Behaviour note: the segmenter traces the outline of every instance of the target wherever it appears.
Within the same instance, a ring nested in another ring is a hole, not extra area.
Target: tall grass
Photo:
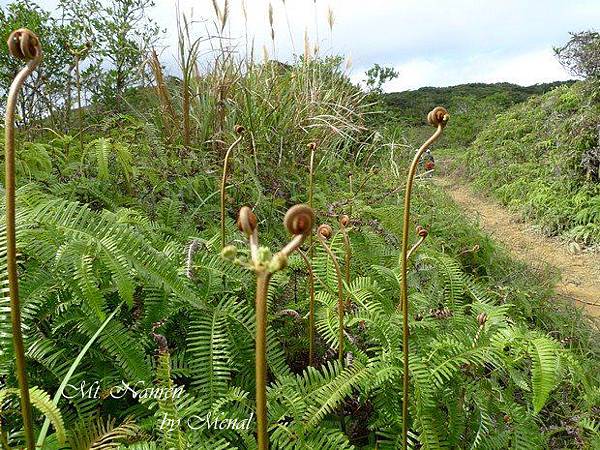
[[[306,144],[313,141],[319,143],[321,158],[339,159],[350,156],[360,144],[368,139],[366,121],[373,108],[365,100],[365,94],[349,81],[342,56],[317,54],[311,47],[307,36],[304,55],[294,56],[292,62],[285,63],[272,59],[256,60],[254,43],[248,44],[249,39],[247,35],[237,40],[227,33],[229,5],[213,2],[216,17],[212,26],[216,33],[205,39],[193,38],[193,28],[189,20],[181,14],[178,24],[178,59],[182,75],[180,83],[169,83],[169,93],[160,92],[161,103],[165,104],[158,114],[171,109],[168,98],[172,98],[176,109],[182,111],[182,133],[181,144],[185,147],[208,153],[215,164],[223,160],[227,142],[236,138],[229,135],[237,123],[243,125],[248,132],[254,168],[274,166],[279,169],[307,159]],[[268,13],[272,41],[275,46],[274,15],[271,4]],[[157,86],[164,86],[164,76],[154,69]],[[328,11],[328,20],[333,34],[333,11]],[[245,41],[248,46],[243,54],[238,53]],[[203,49],[208,48],[208,60]]]

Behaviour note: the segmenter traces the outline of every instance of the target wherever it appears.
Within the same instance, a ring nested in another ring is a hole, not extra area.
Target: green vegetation
[[[255,427],[255,276],[244,263],[252,258],[244,234],[234,225],[241,206],[252,206],[260,232],[259,263],[291,239],[280,222],[291,205],[308,202],[310,152],[316,142],[313,204],[317,222],[335,225],[347,213],[351,259],[347,259],[343,233],[334,231],[327,244],[341,265],[349,268],[349,282],[344,281],[343,340],[339,334],[338,281],[333,261],[315,235],[303,246],[315,274],[315,365],[309,366],[309,281],[305,261],[295,252],[272,273],[267,299],[267,402],[270,446],[274,449],[401,449],[402,412],[402,315],[397,306],[400,300],[399,242],[406,167],[415,150],[402,143],[409,123],[380,122],[374,92],[364,92],[350,82],[341,58],[320,56],[307,41],[304,56],[286,66],[269,58],[238,60],[218,37],[213,39],[214,58],[201,73],[196,63],[198,48],[181,21],[180,43],[184,81],[165,76],[156,55],[149,54],[152,82],[125,76],[124,86],[86,106],[82,124],[66,112],[44,116],[44,90],[27,94],[38,121],[19,130],[17,154],[17,232],[23,325],[36,438],[43,450],[78,449],[162,450],[256,448]],[[600,351],[597,324],[554,298],[551,276],[514,261],[461,213],[444,192],[423,178],[415,186],[412,221],[429,229],[429,236],[409,262],[410,362],[409,433],[411,448],[559,449],[600,447]],[[534,110],[533,125],[559,124],[572,131],[580,117],[599,117],[584,101],[583,85],[575,84],[536,98],[496,119],[506,124],[497,142],[486,129],[469,150],[488,142],[502,150],[510,139],[524,138],[534,132],[509,115]],[[0,261],[0,443],[4,450],[23,447],[11,335],[5,260]],[[226,251],[222,258],[220,185],[225,151],[242,135],[242,139],[231,155],[226,180]],[[523,142],[535,150],[556,147],[551,135],[538,134]],[[560,167],[571,171],[587,140],[572,136],[573,156]],[[115,82],[115,66],[95,65],[98,78]],[[552,100],[563,106],[562,115],[548,118],[543,105]],[[227,14],[215,3],[218,31],[226,28]],[[6,227],[0,222],[0,254],[6,255]],[[238,428],[214,426],[223,419],[240,420]],[[489,154],[482,151],[466,167],[474,178],[477,159]],[[83,92],[95,92],[83,79]],[[343,363],[338,362],[338,349],[343,346]],[[59,94],[75,99],[75,90]]]
[[[461,158],[459,165],[480,190],[491,193],[505,204],[539,223],[547,234],[563,234],[567,237],[588,244],[600,242],[600,186],[598,182],[600,162],[598,147],[599,132],[597,119],[600,112],[597,86],[592,83],[581,82],[570,86],[562,86],[542,96],[538,96],[499,115],[483,130]]]
[[[433,105],[445,105],[452,114],[453,127],[448,129],[445,138],[445,144],[452,147],[470,145],[481,130],[493,120],[494,116],[514,105],[522,102],[533,96],[545,93],[563,84],[569,84],[573,82],[544,83],[526,87],[508,83],[485,84],[481,83],[472,83],[448,87],[425,87],[412,91],[390,93],[385,95],[385,103],[390,109],[396,121],[418,130],[417,140],[422,138],[422,133],[418,127],[424,124],[424,119]]]

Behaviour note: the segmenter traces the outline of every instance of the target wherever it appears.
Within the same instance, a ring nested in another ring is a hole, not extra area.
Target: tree
[[[112,0],[108,3],[97,0],[84,0],[77,2],[66,0],[60,0],[60,6],[71,25],[76,26],[82,36],[91,35],[92,39],[88,65],[83,75],[96,100],[117,106],[128,88],[140,84],[144,71],[144,62],[151,46],[158,40],[160,33],[159,27],[147,14],[148,9],[154,6],[153,0]]]
[[[600,33],[593,31],[585,31],[583,32],[570,33],[571,37],[569,41],[562,47],[555,47],[554,51],[560,63],[575,76],[596,79],[600,79]]]
[[[44,55],[43,63],[33,76],[27,79],[23,93],[19,98],[18,108],[19,114],[19,125],[29,124],[34,120],[50,115],[52,119],[58,112],[63,111],[66,103],[64,86],[68,83],[68,73],[67,69],[70,58],[66,47],[67,35],[65,28],[57,23],[50,15],[34,3],[30,2],[16,2],[0,8],[0,34],[2,38],[0,42],[0,94],[5,96],[16,74],[23,67],[23,62],[10,56],[7,47],[7,38],[14,29],[26,27],[38,35],[42,43]]]
[[[399,74],[396,70],[391,67],[385,67],[375,64],[372,68],[368,69],[365,74],[366,74],[367,78],[365,81],[368,89],[377,92],[381,92],[381,88],[384,83],[393,79],[397,78]]]

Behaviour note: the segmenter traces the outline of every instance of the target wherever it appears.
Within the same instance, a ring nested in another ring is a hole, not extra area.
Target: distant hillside
[[[431,109],[433,105],[442,105],[461,114],[465,106],[471,101],[490,101],[501,107],[507,108],[517,103],[523,102],[533,95],[543,94],[561,85],[575,83],[571,80],[566,82],[561,81],[524,86],[508,83],[495,83],[491,84],[481,83],[471,83],[445,87],[425,87],[413,90],[385,94],[385,100],[388,105],[394,107],[402,116],[413,117],[421,121]]]
[[[448,127],[444,141],[444,146],[462,146],[469,145],[488,122],[494,119],[495,115],[504,111],[516,104],[521,103],[533,96],[543,94],[559,86],[566,85],[572,85],[575,81],[535,84],[526,87],[508,83],[496,83],[492,84],[478,83],[472,83],[446,87],[424,87],[417,90],[398,92],[385,94],[384,100],[391,111],[391,117],[395,120],[409,126],[425,125],[425,119],[429,111],[438,104],[447,108],[451,114],[452,126]]]

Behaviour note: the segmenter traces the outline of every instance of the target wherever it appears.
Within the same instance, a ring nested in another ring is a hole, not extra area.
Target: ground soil
[[[600,253],[585,249],[573,251],[573,247],[555,237],[548,237],[541,234],[535,226],[524,221],[520,217],[489,198],[475,193],[468,185],[456,178],[449,176],[436,178],[436,183],[445,189],[452,198],[465,212],[468,216],[478,219],[482,227],[491,237],[505,246],[514,257],[535,267],[550,266],[556,269],[560,274],[560,280],[555,287],[558,295],[572,300],[575,306],[583,308],[592,316],[600,317]]]

